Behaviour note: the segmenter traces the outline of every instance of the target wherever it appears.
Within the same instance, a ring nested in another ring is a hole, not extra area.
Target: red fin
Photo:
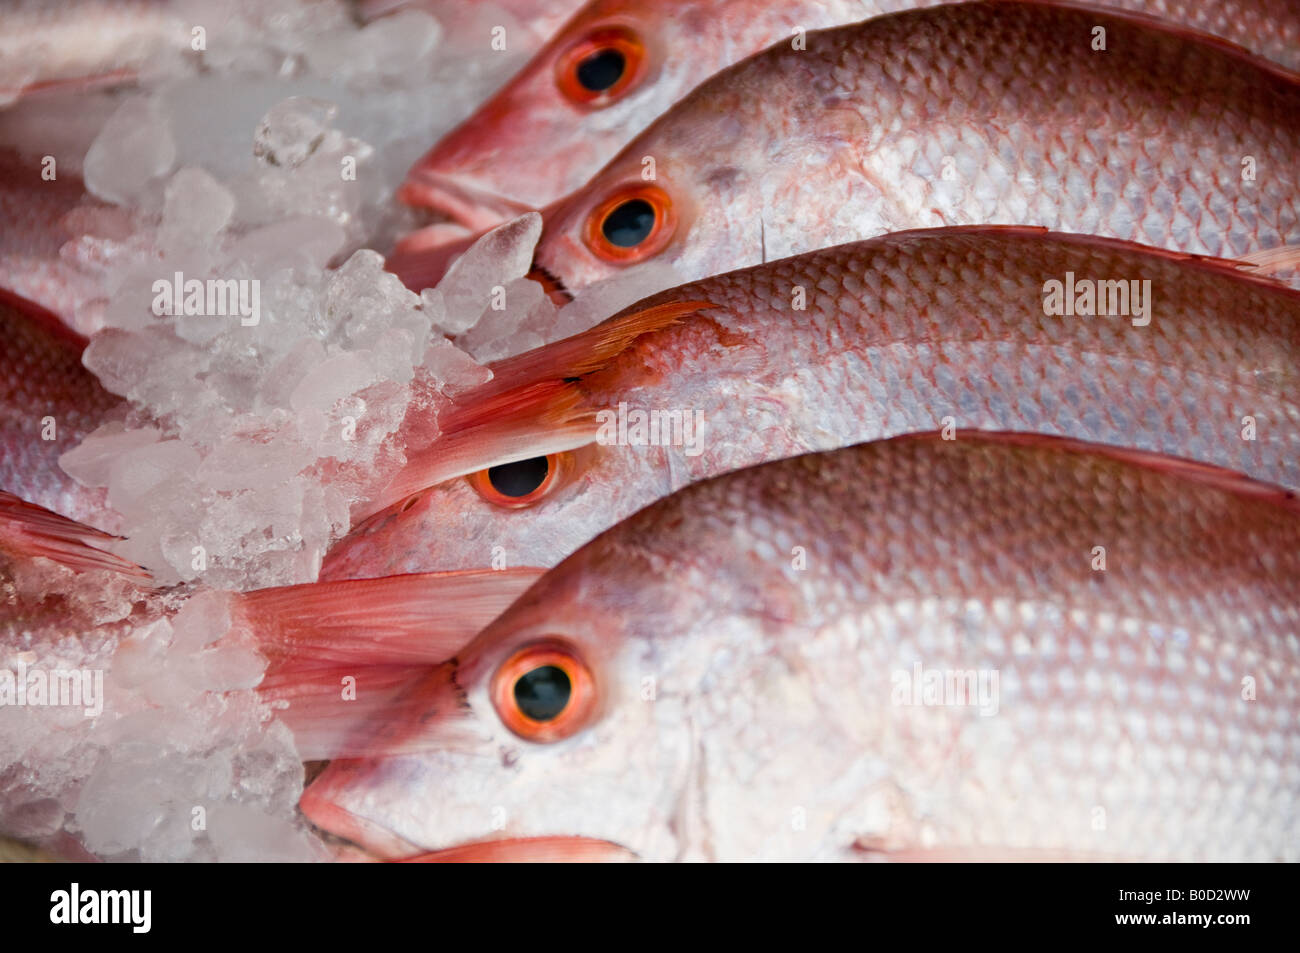
[[[407,666],[357,665],[313,668],[268,670],[258,688],[259,695],[276,709],[277,715],[292,731],[299,756],[305,761],[360,756],[372,747],[366,742],[365,726],[380,716],[414,719],[419,713],[396,703],[428,672],[425,668]]]
[[[1189,266],[1292,294],[1300,294],[1298,290],[1285,281],[1270,277],[1271,273],[1300,267],[1300,246],[1284,246],[1236,258],[1230,258],[1178,251],[1143,244],[1125,239],[1076,233],[1054,232],[1042,226],[1016,225],[962,225],[912,229],[896,232],[863,241],[863,245],[891,245],[918,238],[936,238],[960,233],[1041,240],[1045,239],[1082,247],[1107,249],[1127,253],[1140,253],[1156,258],[1185,263]]]
[[[938,431],[930,431],[901,435],[893,440],[920,440],[954,445],[962,440],[1052,449],[1106,458],[1128,465],[1168,474],[1237,495],[1263,500],[1300,514],[1300,496],[1290,489],[1258,480],[1240,472],[1216,465],[1154,451],[1088,442],[1074,438],[1025,432],[968,430],[957,434],[957,440],[944,440]]]
[[[512,838],[467,844],[402,859],[398,863],[490,863],[494,862],[539,863],[573,862],[582,863],[611,862],[629,862],[637,859],[634,853],[612,842],[592,838],[573,836],[550,836],[527,838]]]
[[[571,380],[603,367],[640,336],[670,326],[689,314],[715,306],[703,300],[673,301],[612,318],[583,333],[493,364],[493,379],[457,398],[439,417],[440,434],[429,446],[409,453],[407,463],[386,488],[353,515],[359,522],[420,490],[452,478],[493,466],[581,447],[594,441],[598,428],[594,409],[585,406],[581,388]]]
[[[76,572],[98,570],[118,573],[143,586],[149,586],[153,579],[145,569],[103,548],[120,538],[72,520],[4,491],[0,491],[0,548],[16,556],[48,558]]]
[[[1269,275],[1281,272],[1289,272],[1300,269],[1300,245],[1287,245],[1243,256],[1238,260],[1245,266],[1250,268],[1252,274]]]
[[[270,588],[243,593],[239,598],[244,617],[274,669],[332,666],[430,665],[449,659],[542,575],[543,569],[519,568],[505,570],[475,570],[405,575]]]
[[[258,690],[291,729],[304,760],[399,752],[428,744],[409,728],[426,724],[432,711],[447,708],[447,678],[429,677],[443,669],[432,667],[450,658],[529,587],[543,569],[519,568],[510,570],[459,571],[299,585],[253,591],[239,596],[240,616],[270,661]]]
[[[117,69],[98,74],[38,81],[21,87],[0,87],[0,93],[10,102],[47,94],[71,91],[85,93],[104,88],[136,82],[138,75],[136,71],[129,69]]]
[[[277,708],[279,715],[291,729],[302,760],[377,758],[415,753],[437,747],[455,747],[462,718],[467,711],[462,692],[455,682],[455,663],[432,666],[336,666],[268,671],[257,691]],[[332,775],[333,764],[321,778]]]

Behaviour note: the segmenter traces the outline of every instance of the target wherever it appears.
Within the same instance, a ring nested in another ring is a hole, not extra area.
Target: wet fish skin
[[[56,315],[0,289],[0,449],[0,488],[69,518],[102,527],[109,518],[105,489],[84,487],[59,468],[59,455],[77,446],[84,437],[124,403],[118,396],[108,393],[80,361],[86,340],[62,325]]]
[[[689,280],[894,230],[959,224],[1025,224],[1129,239],[1181,251],[1236,257],[1300,240],[1300,85],[1294,76],[1218,43],[1193,39],[1187,32],[1107,12],[995,0],[913,11],[810,35],[804,52],[780,45],[712,77],[646,130],[578,192],[548,210],[535,262],[572,292],[626,267],[597,255],[583,238],[590,219],[626,189],[644,189],[642,157],[654,156],[656,177],[679,221],[661,251],[634,260],[664,260]],[[428,280],[414,261],[398,256],[392,269]],[[1090,48],[1095,26],[1106,28],[1106,52]],[[1253,182],[1242,179],[1248,156],[1256,173]]]
[[[506,837],[564,834],[610,840],[646,859],[780,860],[1007,855],[1184,860],[1294,860],[1300,821],[1300,514],[1295,496],[1212,467],[1032,435],[966,434],[956,440],[911,436],[768,464],[692,485],[612,528],[546,575],[446,667],[428,676],[429,723],[407,728],[428,747],[423,753],[332,764],[303,795],[307,815],[379,851],[398,841],[431,851],[481,838],[504,816]],[[487,696],[493,671],[516,650],[540,638],[564,640],[593,672],[596,711],[570,739],[545,744],[521,740],[506,730]],[[901,693],[919,662],[925,670],[997,673],[997,691],[974,704],[917,705]],[[1097,571],[1095,546],[1105,546],[1105,570]]]
[[[466,479],[450,479],[362,523],[326,555],[322,579],[489,566],[500,555],[511,565],[551,566],[617,520],[692,481],[785,456],[925,429],[952,427],[1037,431],[1194,457],[1300,489],[1300,294],[1228,267],[1125,243],[1025,229],[969,228],[898,234],[773,262],[673,289],[627,309],[630,314],[672,300],[705,300],[716,305],[639,338],[614,360],[573,385],[589,410],[635,409],[698,414],[703,423],[697,456],[686,446],[589,445],[575,461],[566,482],[530,509],[505,509],[481,498]],[[1066,277],[1150,281],[1151,323],[1136,327],[1132,317],[1050,317],[1044,314],[1044,281]],[[534,446],[555,428],[541,419],[529,430]],[[804,289],[806,310],[795,310],[796,289]],[[527,359],[545,365],[542,348]],[[470,391],[465,405],[483,401]],[[483,468],[503,461],[483,457]]]
[[[67,324],[78,320],[80,309],[102,292],[93,276],[60,253],[63,246],[84,236],[85,216],[93,216],[100,227],[116,221],[128,228],[130,212],[111,209],[88,194],[80,177],[60,166],[56,180],[42,179],[42,164],[40,156],[24,156],[0,146],[0,213],[7,226],[0,234],[0,289],[15,293],[57,314]],[[91,322],[82,315],[81,332],[91,333]]]
[[[662,0],[656,3],[598,0],[584,5],[541,52],[469,120],[438,143],[413,170],[400,195],[409,203],[438,209],[470,227],[485,228],[502,220],[506,208],[543,207],[579,188],[639,132],[708,77],[739,60],[777,43],[788,46],[794,29],[815,30],[933,4],[924,0],[844,0],[766,4],[743,0]],[[1224,37],[1292,69],[1300,69],[1300,5],[1292,0],[1234,0],[1210,5],[1196,0],[1113,0],[1105,6],[1157,17]],[[555,79],[562,59],[577,45],[613,26],[631,31],[647,50],[647,76],[608,105],[594,109],[567,96]]]

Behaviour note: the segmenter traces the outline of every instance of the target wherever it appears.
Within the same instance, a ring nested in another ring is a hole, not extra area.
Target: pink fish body
[[[546,575],[450,662],[426,671],[399,720],[381,717],[372,727],[372,757],[333,762],[304,794],[301,806],[312,821],[383,856],[407,856],[497,837],[573,836],[616,843],[645,860],[1041,859],[1296,860],[1300,829],[1300,515],[1294,495],[1202,464],[1030,435],[994,436],[971,432],[951,442],[934,433],[789,459],[692,485],[610,529]]]
[[[996,227],[921,231],[835,247],[695,282],[644,301],[585,334],[495,364],[495,380],[440,410],[441,438],[426,448],[407,447],[409,465],[372,509],[382,509],[332,549],[324,561],[324,579],[509,564],[550,566],[617,520],[689,482],[771,459],[924,429],[998,429],[1042,432],[1193,457],[1296,488],[1300,480],[1300,294],[1226,265],[1109,240]],[[536,488],[497,487],[498,479],[526,479],[502,464],[531,457],[544,459]],[[676,308],[664,321],[643,319]]]
[[[585,5],[514,79],[459,128],[439,142],[412,171],[400,195],[406,202],[435,209],[472,228],[488,228],[519,208],[541,208],[579,188],[651,122],[713,74],[768,46],[788,48],[805,41],[804,32],[856,22],[879,15],[933,5],[925,0],[798,0],[775,5],[743,0],[661,0],[655,3],[596,0]],[[1291,0],[1236,0],[1215,4],[1181,0],[1113,0],[1104,6],[1145,14],[1223,37],[1293,69],[1300,68],[1300,5]],[[771,104],[784,108],[789,102],[778,97]]]
[[[899,229],[966,224],[1020,224],[1127,239],[1181,251],[1236,258],[1300,241],[1300,81],[1232,47],[1143,19],[1093,10],[994,0],[915,10],[809,35],[803,51],[780,44],[709,79],[653,124],[576,193],[548,208],[535,258],[539,273],[574,291],[643,261],[669,262],[687,280]],[[393,254],[389,266],[414,288],[436,282],[448,254],[437,249]],[[1105,50],[1093,49],[1094,29],[1105,29]]]

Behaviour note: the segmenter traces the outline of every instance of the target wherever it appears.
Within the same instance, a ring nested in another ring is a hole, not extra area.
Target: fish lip
[[[412,856],[420,852],[421,848],[397,835],[383,826],[341,807],[331,799],[330,792],[317,790],[317,783],[323,780],[323,776],[307,786],[299,800],[299,809],[309,822],[321,830],[355,844],[369,855],[385,860],[394,860]]]
[[[536,209],[529,204],[503,196],[476,184],[423,168],[415,168],[397,192],[399,200],[408,205],[431,209],[476,232],[484,231],[509,219]]]

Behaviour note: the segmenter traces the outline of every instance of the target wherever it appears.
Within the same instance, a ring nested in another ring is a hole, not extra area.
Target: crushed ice
[[[23,652],[48,664],[102,669],[110,703],[96,719],[38,709],[0,708],[0,831],[75,853],[72,843],[101,858],[157,860],[311,859],[324,853],[296,815],[304,772],[290,735],[252,691],[264,670],[261,657],[229,631],[228,591],[314,581],[325,549],[348,529],[350,507],[388,479],[405,457],[390,439],[409,412],[427,415],[420,432],[435,434],[437,403],[491,379],[488,362],[585,329],[643,296],[678,282],[669,268],[646,267],[590,289],[560,310],[525,276],[542,223],[535,213],[507,223],[480,239],[436,287],[414,295],[387,271],[375,250],[414,223],[390,198],[412,161],[520,65],[519,56],[486,57],[472,43],[449,43],[429,13],[410,8],[358,28],[337,4],[240,0],[222,23],[211,22],[201,70],[183,56],[151,60],[138,87],[80,98],[64,121],[24,102],[0,115],[0,137],[68,157],[94,199],[66,219],[78,232],[60,256],[91,283],[70,318],[92,338],[84,363],[131,406],[63,457],[63,468],[86,485],[106,487],[124,541],[118,552],[149,568],[168,592],[140,596],[101,574],[78,578],[50,564],[28,567],[11,594],[19,603],[58,591],[69,608],[58,632],[35,632],[9,622],[0,667],[12,666]],[[201,285],[204,305],[225,301],[226,315],[185,313],[191,281]],[[486,5],[457,25],[509,23],[505,13]],[[212,17],[184,0],[174,8],[184,22]]]

